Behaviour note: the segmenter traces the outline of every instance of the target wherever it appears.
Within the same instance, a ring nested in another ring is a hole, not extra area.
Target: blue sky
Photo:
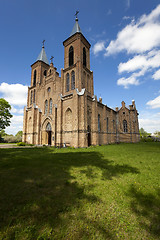
[[[91,69],[94,75],[94,84],[95,94],[103,99],[103,103],[113,108],[121,106],[121,101],[124,100],[128,106],[134,98],[139,114],[139,125],[149,132],[153,132],[160,129],[160,8],[159,1],[155,0],[88,0],[67,0],[48,0],[44,1],[40,0],[0,0],[0,27],[1,31],[0,46],[0,96],[8,100],[12,106],[13,117],[11,126],[6,129],[6,132],[15,134],[22,129],[23,113],[23,108],[26,103],[27,86],[30,85],[31,70],[30,65],[35,62],[37,57],[41,50],[42,40],[45,39],[45,51],[49,60],[52,54],[54,57],[54,65],[60,73],[64,65],[64,54],[63,41],[68,38],[72,30],[75,19],[74,15],[76,10],[79,10],[79,24],[84,35],[91,44]]]

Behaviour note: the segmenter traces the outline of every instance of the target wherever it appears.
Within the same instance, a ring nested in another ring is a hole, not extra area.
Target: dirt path
[[[0,148],[32,148],[36,146],[17,146],[17,144],[0,144]]]
[[[17,147],[17,144],[0,144],[0,148],[12,148]]]

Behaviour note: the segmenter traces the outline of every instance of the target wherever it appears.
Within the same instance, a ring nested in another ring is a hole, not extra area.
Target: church
[[[36,61],[31,66],[31,85],[28,89],[27,105],[24,109],[23,130],[23,141],[27,143],[39,145],[48,145],[60,147],[68,146],[77,147],[87,147],[91,145],[100,145],[123,142],[138,142],[140,139],[139,133],[138,114],[134,99],[128,108],[123,100],[121,107],[113,109],[102,103],[102,98],[97,99],[96,95],[94,95],[94,88],[93,73],[90,69],[90,44],[83,34],[79,25],[77,15],[76,16],[75,23],[72,31],[69,37],[63,42],[64,50],[64,67],[61,71],[61,78],[56,68],[53,64],[52,57],[50,64],[48,61],[43,43],[42,49]]]

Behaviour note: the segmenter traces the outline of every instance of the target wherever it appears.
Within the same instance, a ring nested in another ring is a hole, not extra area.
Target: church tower
[[[81,92],[82,89],[84,89],[92,96],[94,95],[93,82],[93,74],[90,70],[90,49],[91,45],[83,35],[79,25],[77,16],[76,15],[75,23],[72,31],[69,37],[63,42],[64,48],[64,68],[63,72],[64,76],[63,89],[63,94],[64,94],[71,91],[71,90],[76,89]]]
[[[88,146],[88,142],[87,135],[88,129],[91,129],[91,116],[89,121],[88,106],[88,97],[91,101],[94,94],[93,77],[93,73],[90,69],[90,49],[91,45],[84,36],[79,25],[78,21],[77,12],[74,26],[70,35],[63,43],[64,47],[64,68],[61,72],[61,80],[62,86],[61,90],[62,94],[62,110],[63,108],[62,127],[61,131],[62,133],[62,142],[70,143],[73,146],[83,147]]]
[[[49,63],[45,52],[44,45],[44,40],[43,42],[42,49],[36,60],[31,66],[32,69],[31,74],[31,85],[29,89],[28,96],[28,105],[32,105],[33,103],[37,103],[38,98],[36,98],[37,92],[43,82],[43,79],[47,76],[47,72],[49,68]]]

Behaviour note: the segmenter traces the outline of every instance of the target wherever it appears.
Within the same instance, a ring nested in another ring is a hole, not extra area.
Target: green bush
[[[154,142],[154,139],[150,137],[141,137],[141,142]]]
[[[26,146],[26,143],[24,142],[21,142],[17,143],[17,146]]]

